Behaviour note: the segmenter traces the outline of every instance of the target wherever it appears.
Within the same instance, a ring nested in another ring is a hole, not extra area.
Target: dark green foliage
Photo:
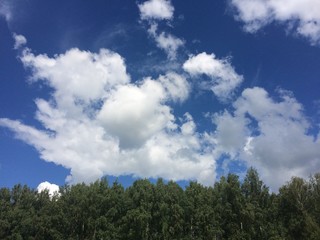
[[[319,223],[316,219],[320,217],[316,214],[315,214],[317,210],[316,207],[319,203],[317,197],[317,184],[314,180],[317,178],[317,174],[309,183],[300,178],[295,177],[286,185],[280,188],[279,201],[280,199],[280,212],[284,226],[287,231],[287,239],[320,239],[320,234]]]
[[[295,177],[280,189],[278,194],[270,193],[268,188],[264,185],[255,169],[250,168],[241,184],[237,175],[231,174],[222,178],[213,187],[205,187],[195,182],[191,182],[184,191],[178,184],[171,181],[166,183],[160,178],[155,185],[146,180],[138,180],[131,187],[124,189],[117,181],[111,186],[103,179],[89,185],[83,184],[61,187],[59,195],[50,197],[47,191],[39,193],[25,186],[17,185],[10,189],[4,188],[0,189],[0,239],[44,239],[48,240],[63,239],[77,239],[81,240],[94,239],[114,240],[121,239],[144,240],[180,240],[263,239],[279,240],[284,239],[320,239],[320,174],[316,174],[307,181]]]

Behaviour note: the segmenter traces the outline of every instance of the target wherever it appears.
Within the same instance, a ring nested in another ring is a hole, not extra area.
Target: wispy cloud
[[[16,49],[16,50],[25,45],[27,42],[26,38],[22,35],[19,35],[15,33],[13,33],[13,37],[15,41],[14,45],[14,49]]]
[[[163,32],[162,32],[159,34],[155,33],[151,35],[153,36],[156,42],[158,47],[166,52],[169,59],[171,60],[175,60],[176,58],[178,49],[184,45],[184,41],[170,34]]]
[[[12,19],[12,7],[10,3],[10,1],[6,0],[1,0],[0,3],[0,16],[4,17],[7,22],[9,23]]]
[[[160,33],[158,33],[158,21],[165,20],[169,21],[173,19],[174,8],[170,1],[164,0],[150,0],[138,5],[140,12],[140,18],[142,21],[146,21],[149,26],[148,31],[149,35],[154,39],[158,47],[166,52],[169,60],[176,60],[177,51],[185,44],[183,40],[169,33],[163,31]]]

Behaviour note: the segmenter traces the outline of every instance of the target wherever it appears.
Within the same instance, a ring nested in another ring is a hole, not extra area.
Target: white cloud
[[[149,35],[156,41],[158,47],[166,52],[168,59],[173,60],[177,59],[176,58],[177,52],[180,47],[184,46],[185,42],[183,40],[176,37],[170,34],[163,32],[162,31],[159,35],[157,32],[158,28],[158,24],[152,23],[154,24],[151,24],[148,30]]]
[[[10,3],[10,1],[6,0],[1,0],[0,3],[0,16],[4,17],[7,22],[9,23],[12,19],[12,7]]]
[[[174,122],[175,118],[171,112],[171,108],[164,103],[169,100],[174,101],[183,101],[188,97],[189,91],[189,85],[184,77],[172,72],[170,72],[165,75],[161,75],[158,80],[147,78],[142,81],[140,85],[123,85],[109,95],[107,100],[97,116],[97,120],[104,126],[107,132],[119,138],[120,146],[126,148],[141,146],[151,137],[163,129],[175,129],[176,127]]]
[[[163,49],[167,54],[169,59],[173,60],[176,59],[177,49],[184,45],[184,41],[170,34],[168,34],[164,32],[160,33],[162,34],[156,35],[154,36],[158,47],[161,49]]]
[[[172,20],[173,16],[174,9],[170,1],[166,0],[151,0],[139,5],[138,6],[140,10],[140,16],[142,20],[148,20],[147,22],[149,25],[148,33],[156,42],[158,47],[166,52],[167,55],[170,60],[175,60],[177,53],[178,49],[184,45],[184,41],[171,34],[165,32],[157,33],[158,27],[157,21],[162,20]]]
[[[55,91],[56,97],[66,102],[68,97],[74,99],[82,99],[87,103],[98,99],[104,96],[105,92],[119,85],[124,84],[129,82],[131,78],[127,75],[124,59],[118,54],[102,48],[99,53],[92,53],[74,48],[69,50],[64,54],[54,56],[54,58],[51,58],[44,54],[38,55],[36,56],[27,49],[23,53],[21,60],[26,67],[30,67],[33,71],[32,79],[35,81],[40,80],[45,80]]]
[[[313,44],[320,44],[320,2],[316,0],[248,0],[231,0],[231,4],[237,10],[237,18],[245,23],[245,31],[254,32],[266,25],[272,22],[279,22],[285,25],[289,28],[296,25],[295,29],[297,33],[307,38]]]
[[[18,49],[27,43],[27,42],[26,38],[22,35],[19,35],[14,33],[13,35],[14,41],[15,39],[14,49]]]
[[[163,131],[149,139],[144,146],[136,151],[127,151],[127,157],[133,161],[126,163],[134,169],[134,172],[139,173],[139,176],[143,176],[148,175],[155,178],[158,177],[163,177],[167,179],[179,180],[184,179],[195,179],[206,185],[211,185],[215,182],[216,175],[215,171],[216,167],[211,148],[205,148],[207,141],[203,136],[197,133],[193,120],[190,114],[186,114],[182,125],[176,131],[166,132]]]
[[[233,92],[240,84],[243,80],[242,76],[237,74],[232,66],[228,60],[224,59],[221,60],[216,58],[214,54],[208,54],[204,52],[194,56],[190,56],[188,60],[183,64],[183,69],[187,72],[193,76],[200,76],[204,74],[210,77],[212,81],[209,86],[214,93],[220,100],[224,101],[230,98]]]
[[[166,91],[166,92],[171,100],[175,101],[182,102],[186,100],[188,98],[190,90],[190,86],[189,84],[184,77],[180,75],[173,72],[169,72],[165,75],[160,75],[159,80],[162,85]]]
[[[104,126],[107,132],[119,138],[120,142],[120,146],[125,148],[141,146],[149,138],[162,129],[171,125],[174,118],[170,111],[170,108],[162,103],[166,96],[163,88],[160,83],[150,79],[146,79],[141,86],[128,85],[119,87],[115,92],[113,92],[103,106],[97,117],[98,121]]]
[[[256,167],[259,171],[264,181],[274,190],[276,190],[293,176],[307,177],[316,171],[320,168],[320,141],[307,133],[310,126],[306,116],[303,113],[302,105],[298,103],[291,93],[284,91],[280,91],[281,101],[274,101],[263,88],[244,89],[241,97],[234,104],[234,110],[233,114],[226,112],[215,116],[215,122],[217,129],[215,136],[219,145],[220,151],[227,153],[235,159],[243,159],[250,166]]]
[[[41,183],[40,183],[37,188],[37,190],[39,193],[46,190],[48,191],[50,197],[54,197],[52,196],[60,194],[59,193],[59,186],[55,184],[52,184],[46,181]]]
[[[165,32],[157,33],[158,27],[157,21],[162,20],[170,20],[173,18],[174,8],[171,4],[170,0],[150,0],[138,5],[140,12],[140,17],[142,20],[146,20],[149,25],[148,34],[155,40],[158,47],[166,52],[168,59],[175,61],[178,49],[184,45],[184,41],[181,39],[176,37],[171,34]]]
[[[141,19],[146,20],[168,20],[172,19],[174,10],[174,8],[171,4],[170,0],[150,0],[138,5],[140,11],[140,15]]]
[[[246,141],[246,137],[248,134],[246,127],[248,123],[247,119],[240,117],[237,118],[237,121],[235,121],[235,117],[231,114],[226,111],[219,114],[216,113],[213,118],[213,121],[216,126],[216,129],[214,135],[216,143],[216,147],[220,154],[228,154],[232,158],[238,157],[238,153]]]
[[[131,174],[142,177],[162,177],[175,180],[190,179],[196,179],[205,184],[212,184],[215,179],[215,164],[211,148],[206,148],[208,139],[196,132],[196,126],[190,114],[186,114],[182,121],[176,119],[169,103],[174,102],[181,102],[187,99],[190,89],[189,84],[183,76],[170,72],[155,79],[148,77],[132,84],[126,70],[124,61],[118,54],[105,50],[95,53],[72,49],[63,54],[52,57],[45,55],[34,55],[28,48],[22,52],[21,60],[25,67],[33,69],[31,78],[33,82],[42,81],[52,87],[52,95],[48,100],[36,98],[35,103],[37,107],[36,118],[45,130],[41,130],[14,120],[0,118],[0,126],[6,127],[12,130],[17,138],[27,143],[35,148],[43,160],[64,166],[70,170],[70,176],[65,180],[70,183],[85,182],[92,182],[106,174],[118,176],[125,174]]]

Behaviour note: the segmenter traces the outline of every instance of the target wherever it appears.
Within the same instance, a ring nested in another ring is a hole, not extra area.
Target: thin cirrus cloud
[[[183,64],[183,69],[187,72],[193,76],[197,76],[206,75],[210,77],[211,81],[207,83],[204,82],[205,86],[210,88],[216,96],[222,101],[225,101],[229,99],[236,88],[240,85],[243,80],[243,77],[235,72],[234,68],[231,66],[230,62],[226,59],[217,59],[214,54],[208,54],[204,52],[194,56],[190,56],[188,60]]]
[[[306,38],[310,41],[311,44],[316,45],[320,44],[320,2],[316,0],[247,0],[230,0],[231,6],[235,8],[236,12],[236,18],[245,23],[245,31],[251,32],[255,32],[265,26],[273,22],[277,22],[283,24],[290,30],[294,30],[297,34]]]
[[[42,124],[44,131],[18,121],[5,118],[0,118],[0,125],[11,129],[17,138],[22,140],[36,148],[42,159],[70,169],[70,174],[65,181],[70,183],[83,182],[91,182],[107,174],[117,176],[125,174],[130,174],[141,177],[162,177],[175,180],[190,179],[196,179],[206,185],[212,184],[215,179],[215,163],[212,156],[212,149],[205,147],[208,140],[196,131],[196,126],[191,115],[186,113],[182,119],[176,119],[168,102],[182,102],[187,99],[190,91],[189,83],[183,76],[173,72],[169,72],[154,79],[148,77],[133,84],[126,70],[124,59],[116,53],[103,49],[98,53],[93,53],[76,49],[72,49],[63,54],[57,55],[51,58],[44,54],[34,55],[30,49],[25,48],[20,58],[25,67],[31,69],[32,74],[31,78],[32,82],[43,81],[52,88],[52,94],[50,99],[35,99],[37,108],[36,119]]]
[[[1,0],[0,3],[0,16],[4,17],[8,24],[11,21],[12,17],[12,6],[8,0]]]

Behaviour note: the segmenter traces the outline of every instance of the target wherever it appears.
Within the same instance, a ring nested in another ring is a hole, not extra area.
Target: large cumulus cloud
[[[205,141],[201,134],[196,132],[196,126],[190,114],[186,113],[183,118],[176,119],[169,104],[176,102],[181,103],[187,99],[190,91],[190,86],[187,80],[181,75],[171,72],[161,75],[156,79],[148,77],[136,82],[132,82],[127,72],[124,59],[119,55],[106,49],[101,50],[97,53],[82,51],[76,48],[70,50],[65,53],[51,57],[44,54],[34,55],[30,49],[24,48],[20,58],[25,67],[31,69],[32,74],[30,78],[32,82],[42,81],[52,89],[50,99],[36,99],[35,103],[37,107],[36,118],[42,125],[43,129],[39,129],[16,120],[1,118],[0,125],[10,128],[14,132],[16,137],[35,147],[43,160],[61,165],[71,170],[70,175],[66,180],[71,183],[80,182],[91,182],[106,174],[115,175],[130,174],[141,177],[164,177],[168,179],[196,179],[205,184],[213,183],[215,179],[215,163],[211,153],[212,149],[205,149]]]

